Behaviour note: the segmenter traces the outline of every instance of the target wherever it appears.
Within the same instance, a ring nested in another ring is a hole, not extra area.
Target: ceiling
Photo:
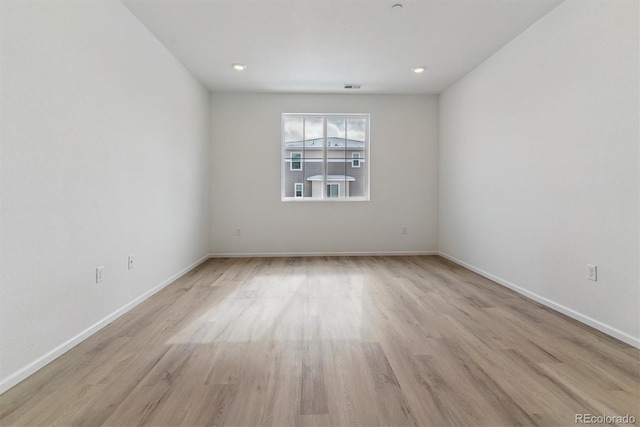
[[[366,93],[424,94],[441,92],[503,46],[560,3],[563,0],[120,0],[151,33],[206,86],[213,92],[239,92]],[[344,90],[346,83],[363,84],[360,90]],[[237,71],[231,67],[233,63],[247,64],[247,70]],[[426,66],[427,70],[419,75],[411,71],[415,66]],[[391,8],[395,3],[401,3],[403,8]]]

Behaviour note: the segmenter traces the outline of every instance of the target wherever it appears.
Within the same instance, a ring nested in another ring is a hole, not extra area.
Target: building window
[[[326,191],[326,197],[329,198],[338,198],[340,195],[340,186],[337,182],[332,184],[327,184]]]
[[[283,201],[320,201],[324,200],[341,201],[368,201],[370,192],[369,183],[370,164],[369,159],[370,144],[369,139],[369,114],[282,114],[282,137],[281,142],[282,158],[281,197]]]
[[[360,166],[360,153],[356,152],[354,152],[353,154],[352,152],[352,157],[351,166],[354,168],[359,168]]]
[[[297,152],[293,152],[292,154],[291,152],[290,163],[290,170],[293,171],[297,171],[302,170],[302,154]]]

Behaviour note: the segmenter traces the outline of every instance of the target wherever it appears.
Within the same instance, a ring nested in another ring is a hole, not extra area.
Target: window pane
[[[333,118],[327,118],[327,180],[334,183],[339,182],[343,189],[348,187],[347,162],[347,148],[349,144],[346,133],[346,126],[347,122],[346,118],[337,117]],[[340,197],[339,185],[327,185],[327,197]]]
[[[327,179],[336,182],[340,182],[341,186],[338,197],[364,197],[366,189],[366,171],[360,171],[361,160],[352,161],[354,157],[364,158],[366,149],[366,118],[341,118],[327,118]]]
[[[304,121],[302,117],[293,117],[289,116],[284,118],[283,123],[283,154],[284,158],[283,165],[283,197],[296,197],[294,184],[299,183],[304,181],[303,173],[303,146],[302,142],[304,137]]]
[[[311,198],[313,197],[318,198],[322,198],[322,178],[324,163],[324,152],[323,148],[324,134],[324,117],[305,117],[305,152],[304,176],[305,190],[305,197]],[[314,193],[314,186],[317,187]]]
[[[367,181],[368,171],[367,158],[368,118],[364,116],[283,115],[283,147],[282,198],[347,198],[352,197],[367,198],[368,185]]]
[[[368,186],[367,183],[367,169],[365,166],[366,159],[367,129],[367,120],[364,118],[348,118],[346,121],[346,134],[349,142],[347,156],[349,160],[346,164],[346,170],[345,175],[349,176],[348,187],[348,197],[365,197]],[[353,158],[359,159],[352,162]]]
[[[284,133],[283,138],[285,143],[302,140],[303,136],[303,117],[286,117],[284,120]]]
[[[357,118],[355,119],[347,119],[346,133],[348,138],[359,141],[365,141],[366,137],[366,119],[362,118]]]
[[[308,117],[304,119],[305,127],[305,141],[311,141],[323,138],[323,117]],[[320,145],[323,143],[320,141]]]
[[[290,142],[301,141],[303,138],[303,117],[286,117],[284,120],[284,134],[283,136],[285,144]]]
[[[331,117],[327,119],[327,138],[345,138],[345,131],[346,119],[342,118],[331,118]]]

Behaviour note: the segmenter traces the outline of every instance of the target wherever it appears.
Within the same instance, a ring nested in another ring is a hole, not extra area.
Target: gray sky
[[[350,139],[364,141],[365,137],[365,133],[366,119],[356,118],[352,119],[327,119],[327,136],[345,138],[345,121],[346,123],[346,137]],[[284,130],[285,134],[285,142],[298,141],[303,139],[303,117],[285,118]],[[305,119],[305,135],[306,139],[313,139],[323,137],[322,130],[322,118],[309,117]]]

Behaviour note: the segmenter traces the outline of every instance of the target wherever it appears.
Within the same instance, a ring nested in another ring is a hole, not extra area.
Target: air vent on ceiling
[[[360,89],[362,85],[360,84],[345,84],[344,87],[344,89]]]

